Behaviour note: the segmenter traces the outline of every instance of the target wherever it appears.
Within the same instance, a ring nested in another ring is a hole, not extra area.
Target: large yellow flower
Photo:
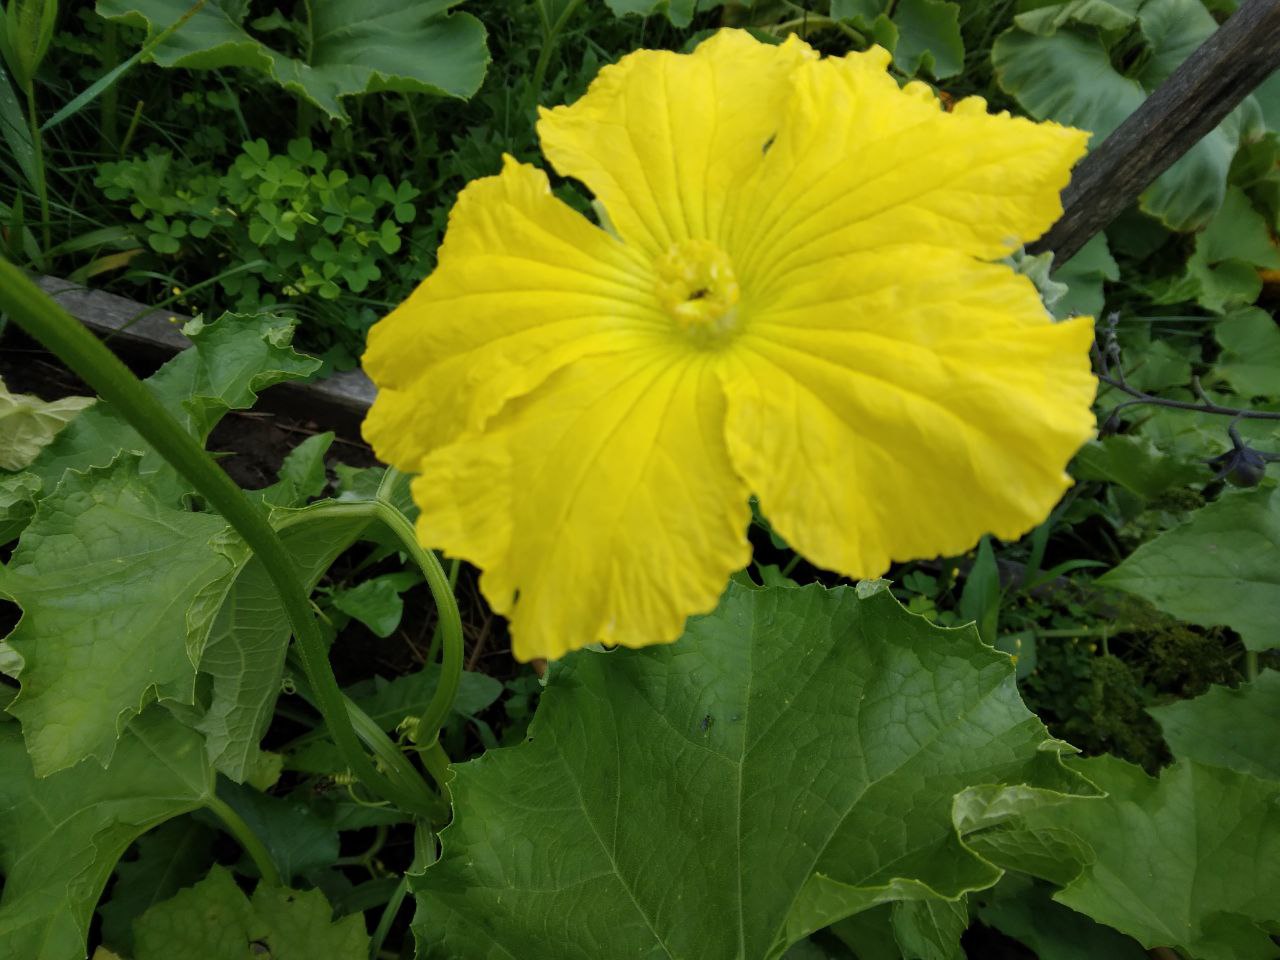
[[[748,561],[749,494],[754,494],[778,533],[814,563],[853,577],[877,576],[894,560],[960,553],[986,532],[1012,539],[1042,520],[1069,482],[1064,465],[1091,431],[1090,319],[1052,323],[1030,281],[994,261],[1041,234],[1061,213],[1059,195],[1088,135],[1073,129],[988,113],[981,99],[964,100],[948,113],[922,83],[898,89],[883,50],[824,60],[797,38],[775,47],[726,29],[688,55],[641,50],[604,69],[579,102],[542,113],[538,128],[545,154],[560,173],[581,180],[598,199],[600,227],[553,197],[545,173],[508,157],[501,174],[472,182],[457,199],[435,272],[372,331],[364,366],[380,389],[364,435],[383,459],[411,473],[423,544],[473,562],[492,608],[509,617],[518,658],[553,657],[595,641],[635,646],[674,640],[688,616],[713,608],[730,574]]]

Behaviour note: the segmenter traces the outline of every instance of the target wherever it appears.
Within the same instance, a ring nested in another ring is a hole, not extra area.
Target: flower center
[[[700,239],[690,239],[673,244],[665,255],[658,258],[655,264],[657,276],[656,290],[660,303],[681,329],[700,338],[717,338],[736,329],[736,306],[740,293],[728,255],[712,242]]]

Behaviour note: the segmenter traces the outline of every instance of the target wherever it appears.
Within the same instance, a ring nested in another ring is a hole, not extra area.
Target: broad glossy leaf
[[[1000,86],[1030,114],[1092,131],[1091,147],[1096,147],[1128,116],[1181,60],[1213,32],[1217,24],[1197,0],[1149,0],[1145,3],[1065,3],[1031,11],[1015,17],[1015,25],[998,38],[992,48],[992,60]],[[1139,207],[1174,230],[1189,231],[1206,224],[1223,202],[1228,170],[1243,127],[1253,128],[1261,118],[1256,104],[1249,101],[1205,137],[1141,194]],[[1147,62],[1137,78],[1119,73],[1113,64],[1107,38],[1121,36],[1135,13],[1146,41]]]
[[[992,49],[992,60],[1000,86],[1015,97],[1030,114],[1040,119],[1047,118],[1089,130],[1094,134],[1091,145],[1096,146],[1145,100],[1145,91],[1137,81],[1116,73],[1111,65],[1107,49],[1102,40],[1094,35],[1069,29],[1055,29],[1052,33],[1037,35],[1015,26],[998,38]],[[1068,77],[1073,81],[1071,87],[1064,87],[1062,81]]]
[[[709,9],[719,4],[723,0],[705,0],[701,3],[696,0],[605,0],[612,13],[617,17],[636,15],[644,17],[659,13],[665,15],[672,24],[678,27],[687,27],[696,11]]]
[[[1192,514],[1187,522],[1140,546],[1118,566],[1096,582],[1142,596],[1169,614],[1202,626],[1227,626],[1238,632],[1249,650],[1266,650],[1276,645],[1276,613],[1280,608],[1280,495],[1270,489],[1230,492]]]
[[[925,71],[938,80],[954,76],[962,71],[965,52],[959,22],[960,4],[945,0],[832,0],[829,13],[833,19],[845,21],[893,53],[894,65],[909,77]]]
[[[94,403],[94,398],[73,396],[47,402],[34,395],[11,393],[0,378],[0,469],[12,471],[24,470],[54,438],[78,413]]]
[[[22,607],[22,617],[7,642],[24,661],[19,677],[23,689],[8,711],[20,719],[36,773],[42,777],[93,756],[100,764],[110,760],[120,731],[147,703],[159,698],[192,703],[197,665],[217,609],[216,601],[196,604],[200,596],[217,596],[230,586],[238,561],[233,542],[223,541],[224,521],[213,515],[179,510],[158,502],[139,475],[140,458],[128,453],[108,467],[69,473],[53,494],[43,499],[7,565],[0,572],[0,590]]]
[[[1253,681],[1234,689],[1216,686],[1195,699],[1179,701],[1147,710],[1157,719],[1175,756],[1252,774],[1258,777],[1280,781],[1280,672],[1266,670]]]
[[[1230,187],[1227,192],[1223,206],[1198,237],[1198,245],[1204,248],[1206,261],[1214,263],[1230,259],[1242,261],[1256,267],[1280,268],[1280,253],[1274,245],[1268,232],[1266,222],[1253,206],[1245,192],[1237,187]]]
[[[1207,309],[1221,313],[1231,308],[1247,305],[1256,300],[1262,288],[1259,268],[1280,268],[1280,252],[1273,246],[1266,221],[1242,190],[1233,186],[1226,193],[1223,205],[1196,239],[1196,246],[1183,275],[1172,280],[1166,293],[1157,292],[1157,302],[1173,303],[1193,298]]]
[[[995,883],[999,872],[964,846],[952,820],[953,797],[976,783],[999,792],[1029,783],[1064,792],[1084,786],[1065,772],[1040,723],[1021,705],[1009,658],[981,644],[971,628],[946,631],[904,611],[887,591],[807,588],[754,590],[731,584],[716,613],[690,621],[685,637],[670,647],[577,653],[554,665],[527,742],[454,768],[455,821],[442,833],[442,859],[413,880],[420,908],[414,928],[426,957],[580,960],[613,957],[776,958],[813,930],[886,901],[957,896]]]
[[[1223,349],[1216,368],[1235,391],[1245,397],[1280,397],[1280,327],[1267,311],[1257,308],[1249,308],[1229,315],[1217,323],[1214,330],[1216,338]]]
[[[458,0],[366,0],[360,4],[342,0],[309,0],[307,22],[299,24],[309,55],[306,61],[282,53],[246,30],[242,22],[249,6],[211,2],[204,5],[186,24],[157,47],[152,59],[161,66],[197,69],[241,67],[262,72],[285,88],[316,105],[334,119],[347,120],[342,97],[382,91],[416,92],[467,98],[479,88],[489,59],[482,24],[469,14],[448,13]],[[144,28],[149,39],[183,16],[192,6],[185,0],[97,0],[96,9],[101,16]]]
[[[1042,36],[1051,36],[1062,27],[1072,24],[1096,27],[1106,31],[1124,31],[1135,23],[1137,11],[1145,0],[1072,0],[1057,3],[1050,2],[1020,3],[1019,8],[1033,8],[1019,14],[1016,19],[1017,25],[1025,31]]]
[[[1079,801],[1053,813],[1056,828],[1072,831],[1089,845],[1092,855],[1075,878],[1054,896],[1059,902],[1137,939],[1144,947],[1179,947],[1200,960],[1272,960],[1276,950],[1264,927],[1280,918],[1280,784],[1186,760],[1164,770],[1159,780],[1151,779],[1140,768],[1104,755],[1073,765],[1109,794],[1106,799]]]
[[[34,776],[16,723],[0,724],[0,861],[6,880],[0,904],[0,956],[33,960],[82,960],[92,911],[119,857],[138,836],[159,823],[203,805],[213,790],[213,774],[206,764],[199,736],[176,721],[163,707],[154,706],[130,723],[106,769],[91,760],[44,778]]]
[[[333,922],[329,905],[320,890],[300,891],[260,884],[250,899],[243,894],[228,871],[216,865],[205,879],[148,911],[137,923],[135,960],[241,960],[261,954],[274,960],[366,960],[370,941],[358,913]]]
[[[1138,23],[1150,49],[1150,55],[1141,63],[1140,78],[1147,90],[1152,90],[1166,80],[1180,64],[1216,30],[1218,25],[1202,0],[1145,0],[1138,6]]]
[[[940,80],[960,74],[964,64],[964,47],[959,24],[959,4],[942,0],[901,0],[894,6],[892,19],[899,32],[898,41],[893,51],[895,65],[907,75],[913,75],[922,70]]]

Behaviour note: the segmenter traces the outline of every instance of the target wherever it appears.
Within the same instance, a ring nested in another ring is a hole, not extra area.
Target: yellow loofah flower
[[[713,608],[730,574],[748,561],[749,494],[754,493],[777,532],[814,563],[852,577],[877,576],[894,560],[963,552],[985,532],[1012,539],[1041,521],[1068,485],[1065,463],[1092,431],[1091,320],[1050,321],[1030,280],[993,261],[1041,234],[1061,213],[1059,195],[1088,135],[1059,125],[988,114],[981,99],[964,100],[948,113],[924,84],[896,85],[883,50],[823,60],[795,37],[776,47],[726,29],[688,55],[641,50],[604,69],[578,103],[542,112],[538,128],[544,152],[558,172],[581,180],[598,199],[600,227],[552,196],[545,173],[507,157],[502,173],[470,183],[458,197],[434,273],[372,331],[363,365],[380,389],[364,430],[379,457],[418,477],[413,484],[422,542],[478,565],[488,602],[509,618],[518,658],[553,657],[595,641],[635,646],[675,640],[687,617]]]

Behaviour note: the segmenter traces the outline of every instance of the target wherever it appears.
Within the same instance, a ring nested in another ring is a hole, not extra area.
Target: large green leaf
[[[388,681],[377,675],[370,681],[348,688],[347,693],[384,730],[393,730],[404,718],[421,716],[438,686],[441,671],[439,665],[432,663],[413,673]],[[476,715],[494,702],[501,695],[503,687],[500,681],[479,672],[463,671],[453,707],[454,712],[468,717]]]
[[[895,65],[906,74],[913,75],[923,70],[940,80],[958,75],[964,67],[964,48],[959,22],[960,5],[942,0],[900,0],[893,8],[892,20],[898,29],[899,37],[893,51]]]
[[[325,456],[335,437],[334,433],[330,431],[310,436],[286,455],[279,471],[277,483],[260,492],[264,502],[281,507],[298,507],[323,494],[328,485]]]
[[[1075,315],[1100,316],[1104,306],[1104,280],[1119,280],[1119,267],[1110,252],[1104,232],[1092,237],[1069,261],[1053,268],[1052,280],[1068,285],[1068,290],[1053,306],[1054,315],[1061,318]]]
[[[0,478],[0,544],[5,544],[16,538],[27,525],[34,513],[36,502],[42,488],[41,479],[29,473],[22,473]]]
[[[298,891],[259,884],[250,901],[240,890],[229,871],[216,865],[204,880],[151,909],[137,922],[135,960],[243,960],[261,955],[276,960],[366,960],[370,941],[359,913],[332,922],[330,907],[320,890]]]
[[[1170,615],[1204,626],[1226,625],[1239,633],[1247,648],[1261,651],[1276,646],[1276,613],[1280,608],[1280,497],[1271,488],[1229,493],[1192,514],[1187,522],[1138,547],[1127,559],[1096,582],[1142,596]]]
[[[1267,311],[1257,308],[1248,308],[1225,317],[1215,325],[1215,336],[1223,350],[1216,368],[1234,390],[1245,397],[1280,397],[1280,327]]]
[[[1196,246],[1181,275],[1170,278],[1164,285],[1154,284],[1151,288],[1157,302],[1175,303],[1193,299],[1208,309],[1220,313],[1249,304],[1257,299],[1262,287],[1259,268],[1280,268],[1280,252],[1273,246],[1266,220],[1254,207],[1244,191],[1237,187],[1230,187],[1226,192],[1223,205],[1196,238]]]
[[[1216,23],[1198,0],[1148,0],[1144,3],[1108,3],[1097,0],[1078,0],[1022,13],[992,47],[992,60],[999,85],[1036,119],[1050,119],[1093,132],[1091,146],[1097,147],[1178,64],[1216,29]],[[1256,103],[1247,101],[1155,181],[1140,197],[1140,208],[1174,230],[1189,231],[1205,225],[1222,204],[1228,171],[1243,127],[1254,128],[1262,118]],[[1141,70],[1136,76],[1119,72],[1112,63],[1112,49],[1136,20],[1146,45]]]
[[[354,586],[335,589],[330,593],[329,599],[333,609],[364,624],[377,636],[383,638],[390,637],[400,626],[405,606],[401,594],[422,581],[420,574],[412,570],[401,570],[364,580]]]
[[[98,913],[102,920],[102,938],[105,943],[131,955],[133,942],[132,923],[151,907],[173,896],[181,889],[202,879],[212,864],[215,832],[192,817],[182,817],[165,823],[140,837],[134,846],[136,856],[122,860],[117,864],[109,900],[98,908]]]
[[[168,362],[144,383],[164,405],[201,443],[228,410],[250,408],[256,401],[258,392],[280,382],[309,376],[319,368],[320,361],[299,354],[291,348],[293,320],[267,314],[248,316],[225,314],[211,325],[192,321],[183,329],[194,345]],[[108,466],[123,449],[143,454],[141,473],[147,477],[150,488],[158,498],[175,504],[190,488],[108,404],[100,402],[71,421],[29,468],[46,494],[52,492],[66,471]],[[21,505],[16,513],[5,512],[0,501],[0,528],[21,522]]]
[[[309,0],[306,21],[294,24],[303,56],[297,58],[268,45],[243,27],[249,4],[210,0],[189,21],[156,48],[153,59],[160,66],[199,69],[241,67],[262,72],[285,88],[318,106],[334,119],[348,119],[341,97],[381,91],[418,92],[465,98],[477,92],[489,60],[483,25],[467,13],[447,13],[459,0]],[[149,40],[183,16],[192,7],[188,0],[97,0],[96,9],[101,16],[144,28]]]
[[[266,794],[249,787],[223,782],[219,788],[219,795],[242,817],[254,834],[262,838],[284,881],[331,864],[339,856],[339,836],[334,824],[299,799]]]
[[[1147,960],[1147,953],[1136,941],[1051,899],[1052,888],[1020,874],[1009,874],[994,888],[976,896],[978,918],[984,923],[1021,942],[1032,949],[1040,960]]]
[[[1146,437],[1134,434],[1111,435],[1086,443],[1077,453],[1072,465],[1072,475],[1081,480],[1095,480],[1115,483],[1145,499],[1153,499],[1170,488],[1208,479],[1211,475],[1203,464],[1180,459],[1160,449]]]
[[[1194,699],[1180,701],[1148,710],[1160,724],[1165,737],[1176,756],[1252,774],[1259,777],[1280,781],[1280,672],[1267,670],[1252,682],[1236,688],[1214,687],[1207,693]]]
[[[213,774],[206,764],[199,736],[173,719],[162,707],[154,706],[130,723],[106,769],[91,760],[44,778],[34,776],[16,723],[0,723],[0,862],[6,880],[0,904],[0,956],[25,960],[82,960],[92,911],[119,857],[136,838],[151,827],[204,804],[213,792]]]
[[[720,4],[724,0],[656,0],[605,0],[611,12],[618,17],[633,15],[644,17],[660,13],[666,16],[671,23],[678,27],[687,27],[696,11],[709,9]]]
[[[580,960],[613,957],[775,958],[812,931],[883,902],[957,896],[995,883],[1000,872],[966,848],[952,822],[952,799],[974,784],[1077,789],[1040,723],[1020,703],[1011,659],[981,644],[972,628],[946,631],[904,611],[886,591],[819,588],[754,590],[733,584],[714,614],[691,621],[684,637],[672,646],[575,654],[553,667],[527,742],[454,768],[455,821],[442,833],[442,859],[412,881],[420,904],[415,930],[426,957]]]
[[[280,691],[291,628],[285,610],[262,562],[252,556],[221,599],[198,669],[212,679],[210,705],[196,726],[206,735],[210,758],[218,770],[238,782],[250,777],[258,765],[260,741],[270,721]],[[312,589],[334,560],[358,538],[369,521],[356,517],[289,525],[280,534],[308,588]],[[277,524],[300,513],[278,510],[272,515]]]
[[[1263,118],[1268,128],[1274,131],[1280,131],[1280,73],[1274,73],[1255,90],[1255,95],[1263,113]]]
[[[965,953],[960,942],[961,936],[969,925],[969,914],[967,896],[955,900],[932,898],[894,901],[860,913],[834,924],[830,930],[862,960],[965,960]]]
[[[1076,801],[1054,809],[1030,810],[1025,819],[1033,829],[1051,829],[1076,835],[1089,850],[1074,866],[1078,873],[1055,896],[1056,901],[1135,938],[1146,947],[1178,947],[1199,960],[1272,960],[1276,949],[1266,931],[1280,916],[1280,784],[1221,768],[1183,761],[1165,770],[1157,781],[1137,767],[1108,755],[1072,764],[1109,794],[1106,798]]]
[[[946,0],[832,0],[829,13],[834,20],[845,21],[874,41],[892,52],[895,67],[909,77],[925,71],[940,80],[959,74],[963,68],[965,51],[960,25],[960,4]]]
[[[102,764],[110,759],[121,730],[148,703],[158,698],[192,702],[197,664],[218,605],[195,600],[229,589],[238,564],[234,542],[220,543],[226,526],[217,516],[180,510],[159,503],[139,476],[139,457],[127,453],[109,467],[69,473],[54,494],[43,500],[0,577],[0,590],[22,607],[22,618],[7,640],[22,661],[20,694],[8,711],[20,719],[35,770],[42,777],[93,756]]]
[[[25,469],[68,423],[81,411],[94,402],[94,398],[74,396],[47,402],[34,395],[10,393],[0,378],[0,469],[13,471]]]

